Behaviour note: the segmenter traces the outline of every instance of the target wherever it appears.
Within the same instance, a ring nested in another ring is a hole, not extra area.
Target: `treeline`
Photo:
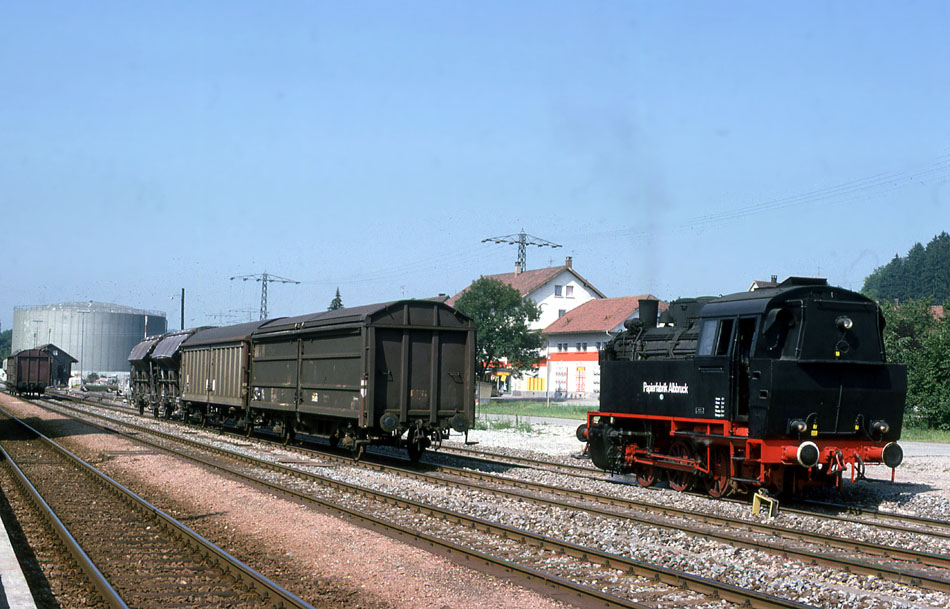
[[[888,264],[877,268],[866,278],[862,291],[873,298],[895,302],[926,298],[939,302],[950,300],[950,236],[946,232],[942,232],[930,241],[925,248],[918,242],[911,248],[905,257],[895,256]]]
[[[12,329],[0,332],[0,359],[6,358],[10,355],[12,346]]]
[[[888,361],[905,364],[908,368],[908,388],[905,424],[916,427],[950,430],[950,319],[948,306],[939,307],[932,305],[930,299],[918,299],[898,305],[880,302],[886,323],[884,337]]]

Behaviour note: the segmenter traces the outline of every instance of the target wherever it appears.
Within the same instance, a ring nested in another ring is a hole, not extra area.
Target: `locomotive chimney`
[[[643,324],[643,328],[652,328],[656,327],[657,323],[658,308],[659,300],[645,298],[639,300],[639,318]]]

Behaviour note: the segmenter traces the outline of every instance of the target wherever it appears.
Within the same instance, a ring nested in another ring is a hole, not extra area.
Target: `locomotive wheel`
[[[638,465],[636,472],[636,479],[639,485],[643,487],[651,487],[656,481],[656,468],[652,465]]]
[[[679,492],[684,492],[689,490],[694,486],[695,478],[692,472],[673,470],[668,471],[668,479],[670,488]],[[689,444],[682,440],[676,440],[670,448],[670,455],[676,458],[694,460],[694,454],[692,449]]]
[[[710,476],[704,479],[704,484],[709,495],[714,498],[720,498],[730,496],[734,491],[734,486],[730,478],[729,457],[728,451],[723,448],[714,448],[712,451],[710,467]]]

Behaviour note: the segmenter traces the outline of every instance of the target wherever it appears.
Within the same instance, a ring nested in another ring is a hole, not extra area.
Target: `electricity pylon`
[[[260,321],[268,319],[267,302],[268,283],[284,283],[299,284],[299,281],[265,273],[253,275],[231,276],[230,280],[240,279],[244,281],[252,280],[261,282],[262,286],[260,312]]]
[[[521,233],[483,239],[482,242],[491,242],[503,244],[514,244],[518,245],[518,262],[522,271],[526,270],[526,247],[530,245],[542,247],[549,246],[547,247],[558,248],[562,246],[535,236],[526,234],[522,228]]]

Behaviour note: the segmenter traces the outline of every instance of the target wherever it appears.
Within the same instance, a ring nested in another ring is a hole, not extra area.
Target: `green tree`
[[[886,322],[884,337],[888,361],[908,365],[908,384],[906,420],[911,425],[950,430],[950,319],[945,314],[942,318],[931,306],[931,300],[917,299],[898,306],[887,303],[881,303]]]
[[[507,366],[516,377],[532,367],[537,361],[542,338],[539,332],[529,330],[528,324],[540,318],[540,309],[532,299],[522,297],[517,290],[498,280],[482,277],[474,282],[458,299],[455,304],[456,308],[472,318],[476,323],[477,360],[483,379],[488,380],[493,370],[504,365],[501,360],[507,360]]]
[[[897,255],[887,264],[876,269],[865,279],[862,291],[871,297],[883,300],[902,302],[922,298],[929,298],[939,302],[950,299],[950,236],[945,231],[934,237],[925,247],[916,242],[905,257]]]
[[[11,354],[12,342],[12,329],[0,332],[0,359],[6,358]]]
[[[329,305],[328,310],[331,311],[338,310],[344,308],[341,297],[339,288],[337,287],[335,296]]]

